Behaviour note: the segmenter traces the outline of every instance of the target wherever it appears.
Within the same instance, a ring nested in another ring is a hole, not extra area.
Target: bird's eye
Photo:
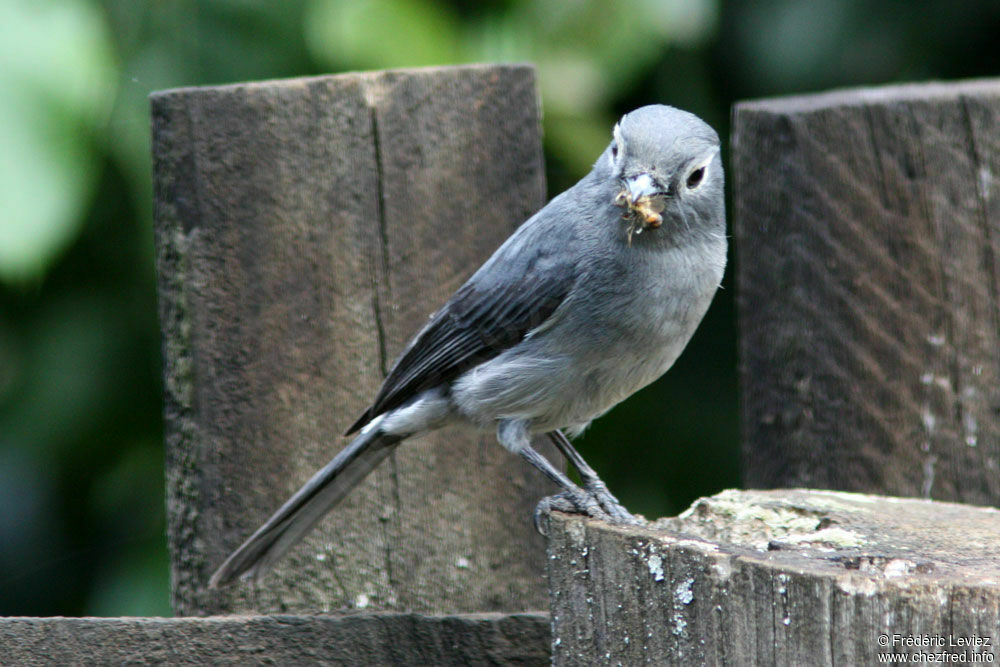
[[[611,150],[613,160],[617,158],[619,152],[619,148],[617,143],[616,143],[614,145],[613,143]]]
[[[687,178],[686,183],[688,189],[694,189],[702,182],[705,172],[705,167],[701,167],[691,172]]]

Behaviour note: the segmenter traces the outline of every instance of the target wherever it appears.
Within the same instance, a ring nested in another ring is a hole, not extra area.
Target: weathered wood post
[[[1000,502],[1000,183],[1000,80],[859,90],[739,104],[734,113],[732,168],[742,375],[745,472],[748,486],[805,485],[991,504]],[[700,502],[680,517],[642,529],[618,528],[558,514],[550,521],[549,566],[555,664],[750,664],[813,665],[936,662],[996,662],[1000,628],[1000,513],[991,508],[829,491],[725,492]]]
[[[745,483],[750,487],[809,486],[990,504],[1000,501],[1000,145],[1000,81],[900,86],[737,104],[733,118],[733,207],[740,329]]]
[[[472,612],[545,608],[544,545],[530,525],[535,502],[551,490],[542,478],[487,437],[456,429],[405,444],[257,587],[242,584],[223,591],[206,591],[208,576],[229,552],[346,443],[340,435],[367,404],[394,358],[427,317],[545,199],[539,111],[533,69],[527,66],[472,66],[346,75],[169,91],[152,96],[157,248],[165,360],[169,540],[175,611],[182,615],[228,612],[314,612],[349,607],[371,611]]]
[[[620,528],[563,514],[551,520],[550,563],[554,663],[558,665],[833,665],[918,664],[929,662],[996,663],[1000,655],[1000,512],[994,509],[932,501],[824,491],[789,490],[781,491],[729,491],[701,500],[677,519],[665,519],[646,529]],[[964,657],[918,660],[918,651]]]

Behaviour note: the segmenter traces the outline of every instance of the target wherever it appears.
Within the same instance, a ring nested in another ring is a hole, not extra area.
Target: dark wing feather
[[[538,268],[547,262],[528,262],[521,275],[497,281],[471,280],[462,286],[414,339],[393,367],[372,404],[346,433],[353,433],[375,417],[401,405],[422,391],[453,379],[476,364],[493,357],[521,341],[527,333],[545,321],[556,309],[565,297],[573,280],[564,271],[554,271],[550,264],[544,269]],[[484,283],[493,283],[489,288],[480,287]]]

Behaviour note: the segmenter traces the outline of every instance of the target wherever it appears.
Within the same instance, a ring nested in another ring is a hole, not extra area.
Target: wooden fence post
[[[737,104],[733,117],[733,182],[742,383],[745,484],[751,487],[810,486],[990,504],[1000,503],[1000,80],[897,86]]]
[[[165,364],[169,539],[175,612],[184,615],[229,612],[313,612],[342,608],[445,612],[544,609],[544,545],[530,525],[535,502],[552,489],[536,473],[485,436],[458,429],[406,443],[257,587],[242,584],[223,591],[205,591],[207,579],[220,561],[346,442],[340,435],[371,399],[387,368],[431,312],[545,199],[539,113],[533,68],[527,66],[470,66],[320,77],[161,92],[152,96],[157,250]]]
[[[566,515],[554,515],[550,523],[549,562],[554,664],[559,665],[851,665],[949,663],[996,664],[1000,631],[1000,514],[994,509],[923,500],[892,498],[830,491],[784,490],[780,491],[728,491],[700,501],[677,519],[666,519],[649,528],[618,527]],[[936,654],[929,660],[918,658],[919,651]]]

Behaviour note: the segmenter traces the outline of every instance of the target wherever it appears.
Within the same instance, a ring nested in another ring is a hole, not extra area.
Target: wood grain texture
[[[919,650],[893,643],[892,637],[988,639],[989,646],[946,645],[923,649],[957,655],[978,652],[979,663],[996,662],[1000,630],[1000,511],[943,502],[824,491],[789,490],[785,491],[727,491],[699,501],[679,518],[661,520],[648,528],[619,527],[557,513],[550,521],[549,563],[554,665],[878,665],[880,653]],[[879,642],[881,634],[890,637],[887,646]]]
[[[520,223],[544,203],[544,178],[534,71],[528,66],[472,66],[332,76],[169,91],[152,95],[156,239],[164,355],[169,539],[175,612],[185,613],[320,611],[348,607],[437,613],[544,608],[543,544],[530,525],[535,502],[552,489],[541,477],[497,445],[492,437],[455,429],[405,443],[260,584],[208,593],[204,585],[216,565],[346,442],[339,436],[370,402],[387,368],[424,321]]]
[[[302,616],[269,616],[190,618],[0,618],[0,663],[7,665],[99,665],[122,664],[214,665],[274,664],[279,665],[550,665],[550,636],[548,615],[539,613],[438,616],[381,613],[373,614]]]
[[[890,87],[741,103],[735,108],[733,128],[733,179],[743,410],[745,483],[752,487],[810,486],[992,504],[1000,500],[1000,80]]]

